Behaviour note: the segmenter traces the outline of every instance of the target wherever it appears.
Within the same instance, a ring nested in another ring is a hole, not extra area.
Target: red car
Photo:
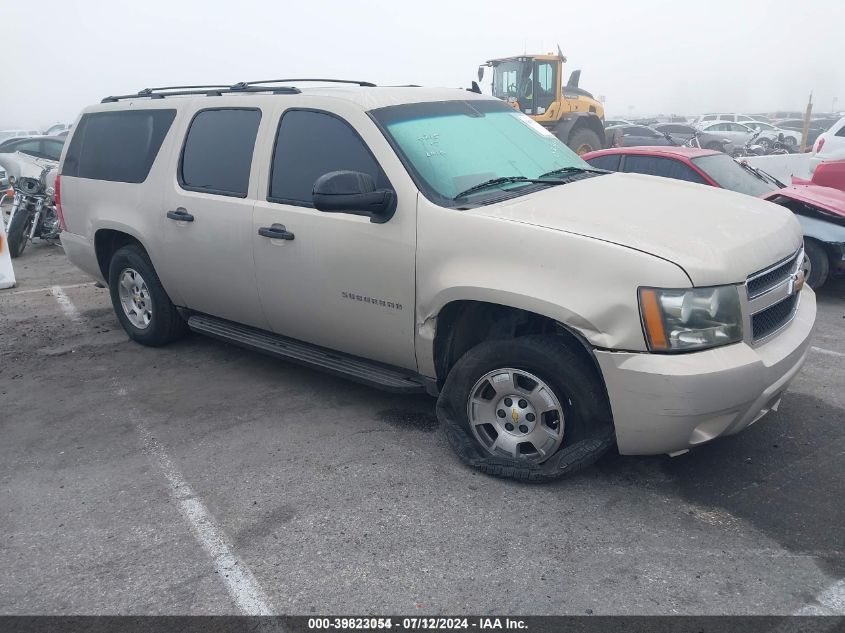
[[[820,288],[831,273],[845,274],[845,172],[841,162],[819,164],[811,181],[793,179],[792,185],[785,185],[767,174],[746,164],[741,164],[726,154],[712,150],[682,147],[647,147],[614,148],[586,153],[581,157],[594,167],[608,170],[659,176],[728,189],[768,200],[786,207],[794,212],[802,226],[805,238],[805,275],[811,287]]]

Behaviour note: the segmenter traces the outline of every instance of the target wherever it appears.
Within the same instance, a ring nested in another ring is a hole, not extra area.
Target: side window
[[[845,125],[844,125],[836,132],[835,136],[840,137],[845,137]]]
[[[625,160],[624,171],[631,173],[638,173],[658,176],[703,184],[707,184],[705,180],[696,172],[684,163],[670,158],[639,155],[627,155]]]
[[[226,109],[202,110],[195,115],[186,136],[179,169],[179,180],[182,187],[186,189],[246,198],[248,188],[254,147],[261,116],[260,109]]]
[[[126,110],[84,114],[75,130],[62,169],[62,175],[84,178],[129,183],[141,183],[146,179],[163,141],[175,117],[176,109],[153,109],[149,110]]]
[[[610,154],[606,155],[598,156],[587,161],[591,165],[596,168],[612,171],[618,171],[620,160],[620,154]]]
[[[41,156],[41,142],[37,139],[27,141],[23,142],[14,147],[14,151],[18,151],[30,155]]]
[[[43,155],[50,159],[58,161],[60,158],[63,146],[63,143],[51,140],[46,140],[42,142],[42,150]]]
[[[537,79],[540,90],[546,93],[551,93],[554,88],[554,70],[551,64],[547,63],[540,63],[537,67]]]
[[[366,173],[373,177],[377,188],[391,188],[389,182],[372,154],[354,129],[345,121],[327,113],[303,110],[288,110],[283,114],[278,128],[272,161],[268,200],[311,207],[313,186],[320,176],[333,171],[348,170]]]
[[[713,121],[717,120],[717,116],[715,115],[707,115],[702,118],[703,121]]]

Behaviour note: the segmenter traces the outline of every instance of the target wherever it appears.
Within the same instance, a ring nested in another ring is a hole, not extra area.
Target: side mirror
[[[479,83],[481,80],[482,82],[485,72],[485,68],[484,66],[480,66],[479,65],[477,74]]]
[[[313,186],[312,197],[315,208],[324,212],[334,212],[368,216],[375,223],[383,223],[389,220],[395,210],[395,193],[388,189],[377,190],[374,179],[368,174],[346,170],[330,172],[319,177]]]

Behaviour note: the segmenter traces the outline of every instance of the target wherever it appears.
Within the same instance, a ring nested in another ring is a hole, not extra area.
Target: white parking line
[[[168,482],[171,495],[177,503],[183,515],[192,528],[197,539],[212,559],[218,575],[223,579],[230,594],[239,610],[247,615],[272,615],[273,611],[268,598],[247,566],[234,554],[226,536],[216,525],[208,510],[196,495],[167,454],[164,448],[138,419],[133,409],[134,423],[142,439],[145,451],[156,459]]]
[[[90,286],[94,286],[94,282],[86,282],[88,283],[83,283],[61,286],[54,286],[34,289],[20,290],[8,293],[4,293],[4,296],[11,296],[27,294],[53,292],[54,288],[59,288],[63,290]]]
[[[793,614],[796,615],[845,615],[845,580],[841,580],[831,585],[815,597],[816,604],[809,604],[804,606]]]
[[[155,459],[167,480],[170,494],[177,503],[182,514],[191,527],[196,538],[211,558],[217,573],[224,582],[229,593],[238,609],[246,615],[273,615],[271,602],[248,567],[235,555],[226,534],[215,524],[213,517],[171,460],[162,444],[158,442],[142,421],[142,417],[131,404],[128,409],[133,423],[142,440],[144,451]],[[75,322],[83,321],[76,307],[59,286],[53,286],[50,290],[65,315]],[[128,391],[115,381],[115,394],[124,398]]]
[[[810,349],[815,352],[820,354],[832,356],[837,357],[845,357],[845,353],[842,353],[831,350],[826,349],[817,347],[811,347]]]
[[[79,312],[60,286],[53,286],[50,290],[53,295],[56,299],[63,313],[71,320],[79,323],[81,319]]]

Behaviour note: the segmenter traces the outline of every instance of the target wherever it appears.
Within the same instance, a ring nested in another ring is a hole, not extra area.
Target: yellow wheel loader
[[[604,128],[604,107],[588,91],[579,88],[580,70],[573,71],[566,85],[562,85],[562,71],[566,58],[558,50],[558,54],[526,55],[489,60],[478,68],[479,83],[483,80],[485,68],[492,68],[492,95],[504,100],[548,129],[578,154],[583,154],[607,146]]]

